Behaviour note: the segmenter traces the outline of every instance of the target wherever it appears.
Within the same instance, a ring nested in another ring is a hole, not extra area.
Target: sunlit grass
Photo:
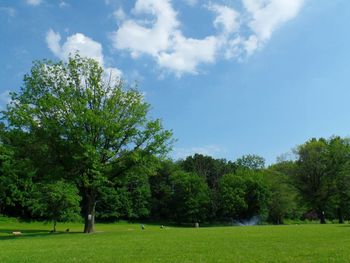
[[[0,262],[350,262],[350,225],[305,225],[234,227],[186,228],[167,227],[163,229],[156,225],[146,225],[146,230],[142,231],[140,225],[123,223],[113,224],[97,224],[95,234],[81,234],[82,224],[58,224],[59,234],[50,234],[51,225],[39,223],[0,222]],[[24,235],[17,237],[12,236],[11,232],[19,229]],[[69,233],[64,232],[67,228],[71,229]]]

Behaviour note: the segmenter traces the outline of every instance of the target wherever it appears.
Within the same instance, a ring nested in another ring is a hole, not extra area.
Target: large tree
[[[348,211],[350,207],[350,191],[349,187],[350,183],[349,170],[350,145],[350,141],[348,138],[332,137],[327,140],[326,162],[327,168],[328,185],[329,193],[329,199],[327,203],[327,207],[329,211],[328,214],[331,214],[333,218],[338,218],[340,223],[344,223],[344,216],[348,217],[349,213]]]
[[[325,208],[330,196],[330,182],[331,178],[328,173],[327,166],[327,141],[322,138],[320,139],[312,139],[297,148],[296,153],[298,157],[297,164],[298,167],[296,175],[294,179],[295,184],[309,208],[317,213],[322,224],[326,223],[325,218]]]
[[[95,209],[99,188],[113,180],[111,169],[117,166],[119,161],[126,156],[142,152],[142,156],[149,155],[162,155],[168,151],[171,141],[172,132],[163,129],[159,119],[152,120],[148,116],[150,105],[145,102],[142,94],[134,88],[126,88],[123,81],[103,70],[95,60],[83,58],[77,54],[66,63],[62,62],[41,61],[34,63],[30,74],[24,76],[24,84],[19,93],[12,93],[12,100],[7,109],[3,114],[3,118],[8,130],[15,130],[30,136],[31,157],[36,164],[38,175],[47,180],[62,178],[73,182],[79,187],[82,196],[85,221],[84,232],[89,233],[94,230],[94,223]]]

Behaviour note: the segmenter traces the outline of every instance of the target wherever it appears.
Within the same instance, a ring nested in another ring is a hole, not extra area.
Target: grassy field
[[[234,227],[186,228],[177,228],[173,227],[162,229],[158,226],[152,226],[146,225],[146,230],[142,231],[140,225],[123,223],[113,224],[97,224],[95,234],[84,234],[77,232],[82,230],[82,225],[59,224],[58,229],[61,233],[53,234],[47,233],[51,226],[39,223],[0,222],[0,262],[182,262],[320,262],[350,262],[350,225],[306,225],[272,226]],[[10,233],[16,230],[23,231],[23,236],[13,237]],[[70,233],[62,232],[69,227]]]

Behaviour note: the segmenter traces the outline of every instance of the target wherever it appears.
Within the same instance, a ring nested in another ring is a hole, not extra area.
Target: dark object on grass
[[[141,229],[144,230],[145,230],[145,228],[144,224],[141,224]]]
[[[68,227],[65,232],[69,232],[70,230]]]
[[[164,227],[162,224],[160,228],[163,229]]]

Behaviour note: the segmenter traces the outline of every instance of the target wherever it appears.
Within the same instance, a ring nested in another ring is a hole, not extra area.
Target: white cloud
[[[110,67],[106,67],[108,68],[104,68],[104,79],[109,82],[111,86],[115,86],[118,82],[119,84],[120,79],[122,76],[122,71],[116,68]]]
[[[169,0],[138,0],[133,10],[134,15],[145,14],[155,15],[155,21],[151,27],[147,27],[134,20],[128,20],[123,23],[118,30],[114,33],[113,40],[114,47],[118,49],[126,49],[131,51],[136,56],[140,53],[144,53],[156,56],[161,51],[169,49],[171,38],[171,34],[176,30],[179,25],[179,23],[176,18],[176,14],[171,5]]]
[[[214,145],[208,145],[206,146],[200,147],[180,148],[175,148],[173,154],[174,159],[184,159],[189,156],[191,156],[197,153],[198,154],[215,157],[219,155],[224,152],[222,148],[218,146]]]
[[[304,0],[243,0],[243,4],[246,9],[251,16],[251,19],[248,23],[248,25],[252,31],[256,34],[257,38],[261,41],[265,41],[269,40],[273,32],[284,23],[294,18],[299,12],[304,2]]]
[[[78,33],[69,36],[62,46],[60,44],[61,38],[60,34],[55,32],[51,28],[47,33],[46,37],[46,41],[50,50],[58,57],[63,60],[67,60],[70,55],[78,51],[82,56],[92,58],[96,60],[100,65],[104,65],[104,60],[102,50],[102,45],[98,42],[97,42],[90,38],[85,36],[84,34]]]
[[[60,34],[55,32],[51,29],[47,32],[46,37],[46,43],[47,43],[50,50],[57,56],[61,58],[61,49],[60,42],[61,38]]]
[[[259,40],[256,35],[251,35],[248,39],[244,41],[244,50],[245,50],[247,55],[249,56],[253,54],[258,47],[259,45]]]
[[[212,4],[208,6],[209,10],[210,10],[216,13],[217,15],[213,23],[216,28],[222,26],[224,30],[226,33],[230,33],[237,32],[240,26],[240,24],[238,20],[240,15],[236,10],[227,6],[215,4]]]
[[[126,19],[126,15],[123,9],[122,8],[118,8],[114,13],[113,11],[113,15],[118,21],[122,21]]]
[[[128,50],[133,58],[137,58],[143,54],[151,55],[157,61],[159,66],[175,72],[178,76],[185,72],[196,73],[198,65],[202,63],[211,63],[215,61],[215,56],[217,45],[217,40],[215,36],[210,36],[200,39],[186,38],[179,29],[180,23],[177,18],[177,14],[171,4],[170,0],[138,0],[135,5],[133,11],[134,15],[148,14],[154,16],[154,21],[146,21],[141,22],[135,19],[126,20],[112,35],[113,46],[117,49],[122,50]]]
[[[88,37],[81,33],[77,33],[67,37],[66,41],[61,46],[61,38],[60,34],[55,32],[51,28],[46,35],[46,42],[49,48],[53,53],[57,57],[65,61],[67,61],[70,55],[74,55],[77,51],[82,56],[91,58],[95,60],[105,69],[105,73],[107,78],[111,77],[111,81],[115,81],[121,77],[122,73],[119,69],[111,67],[106,66],[104,61],[103,50],[102,45],[98,42]]]
[[[37,6],[41,4],[42,2],[42,0],[26,0],[26,2],[28,5]]]
[[[216,15],[212,22],[216,33],[199,39],[192,38],[181,31],[181,23],[178,19],[177,11],[172,6],[172,0],[137,0],[131,13],[135,17],[127,19],[123,10],[117,10],[114,14],[121,23],[117,30],[110,35],[114,49],[129,51],[132,58],[136,59],[145,54],[152,57],[159,67],[174,72],[178,77],[185,73],[198,74],[198,68],[203,64],[214,63],[219,57],[241,60],[245,57],[250,56],[260,48],[265,45],[272,35],[281,25],[297,16],[305,0],[241,0],[243,8],[238,11],[229,6],[230,1],[226,1],[227,6],[213,2],[204,6]],[[183,0],[190,5],[194,5],[199,1],[193,0]],[[231,0],[232,4],[236,1]]]
[[[183,72],[197,73],[197,68],[199,64],[204,63],[213,63],[215,60],[215,55],[217,47],[217,40],[214,36],[207,37],[204,39],[199,39],[185,38],[181,33],[177,32],[176,36],[174,38],[174,44],[172,52],[161,52],[158,56],[158,62],[160,66],[175,71],[179,77]]]

